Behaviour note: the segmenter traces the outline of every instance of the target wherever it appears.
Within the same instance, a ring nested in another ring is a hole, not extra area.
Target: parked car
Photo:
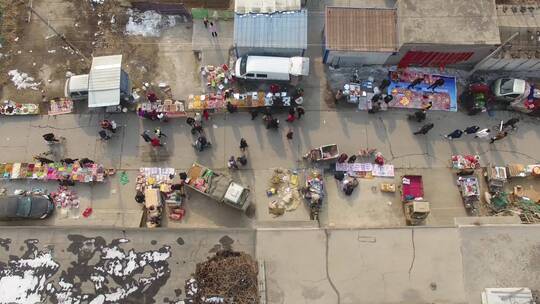
[[[35,219],[45,219],[53,213],[54,209],[54,205],[49,196],[44,195],[34,196],[15,195],[11,196],[0,197],[0,220],[12,220]]]

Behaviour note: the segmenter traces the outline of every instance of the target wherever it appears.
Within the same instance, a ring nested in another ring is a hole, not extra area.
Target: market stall
[[[52,116],[72,113],[74,109],[74,104],[72,100],[67,98],[58,98],[50,101],[48,115]]]
[[[469,175],[473,173],[475,169],[480,169],[480,155],[453,155],[451,158],[452,169],[458,173],[456,174],[462,174]]]
[[[4,163],[0,164],[0,178],[5,179],[27,179],[50,180],[64,180],[84,183],[97,182],[103,182],[106,177],[115,173],[115,169],[107,169],[102,165],[94,163],[83,165],[78,162],[71,164],[57,163],[46,164],[34,163]]]
[[[220,93],[214,93],[195,95],[189,95],[187,103],[187,109],[193,111],[200,111],[205,109],[222,110],[226,109],[227,102],[241,109],[269,107],[276,108],[285,108],[300,105],[303,101],[302,97],[287,91],[270,92],[260,91],[250,91],[252,92],[240,93],[226,92],[222,94]]]
[[[321,170],[312,168],[314,169],[306,169],[305,187],[303,190],[303,195],[310,209],[310,220],[319,220],[319,214],[322,207],[324,196],[324,188],[323,173]]]
[[[298,171],[288,170],[290,169],[275,168],[270,181],[270,186],[267,190],[267,195],[273,199],[269,204],[269,212],[274,216],[282,216],[286,211],[288,212],[296,210],[300,204],[299,179]]]
[[[35,115],[39,114],[39,107],[37,104],[25,103],[18,103],[8,100],[6,100],[0,109],[0,114],[3,115],[11,116],[20,115]]]
[[[155,102],[144,102],[139,104],[137,108],[137,112],[140,117],[146,118],[146,117],[150,118],[154,116],[157,117],[158,113],[163,113],[166,118],[171,118],[186,117],[187,115],[185,110],[185,106],[183,101],[167,99],[165,100],[158,100]]]
[[[471,175],[467,176],[462,176],[458,177],[457,181],[460,193],[465,207],[467,211],[473,214],[477,214],[479,206],[480,198],[480,188],[478,180],[476,176]]]
[[[216,90],[220,92],[229,87],[232,81],[232,75],[229,68],[226,64],[223,64],[219,66],[207,65],[201,67],[200,73],[202,78],[203,86],[207,88],[207,91],[216,91]]]

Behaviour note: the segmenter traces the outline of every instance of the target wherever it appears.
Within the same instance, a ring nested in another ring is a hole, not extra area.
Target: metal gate
[[[411,65],[417,66],[428,67],[439,67],[444,68],[445,66],[462,62],[469,60],[473,56],[474,52],[435,52],[413,51],[408,51],[403,57],[400,61],[398,65],[399,68],[405,68]]]

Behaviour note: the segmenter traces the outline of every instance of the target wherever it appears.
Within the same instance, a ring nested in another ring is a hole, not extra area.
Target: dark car
[[[0,197],[0,220],[39,219],[44,219],[51,215],[54,210],[54,205],[49,197],[45,195],[39,196],[27,196],[18,195],[12,196]]]

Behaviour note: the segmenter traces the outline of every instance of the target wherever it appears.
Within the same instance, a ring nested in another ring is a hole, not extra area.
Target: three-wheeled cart
[[[464,205],[467,211],[472,214],[476,215],[478,212],[479,203],[480,199],[480,194],[479,183],[477,177],[472,175],[467,176],[459,176],[457,181]]]
[[[489,192],[494,193],[503,191],[507,178],[506,167],[500,167],[489,165],[485,170],[484,175],[486,179],[488,184]]]
[[[319,213],[322,206],[324,195],[324,189],[323,174],[321,170],[315,169],[308,169],[306,172],[306,177],[305,186],[302,191],[303,195],[307,202],[309,206],[310,210],[310,220],[319,220]]]
[[[340,154],[339,155],[339,150],[337,144],[328,144],[330,145],[325,145],[320,147],[311,149],[311,150],[302,157],[305,159],[307,159],[313,162],[332,160],[334,160],[338,158]]]
[[[404,213],[408,225],[419,225],[424,223],[430,212],[430,203],[424,200],[423,181],[421,175],[402,175],[401,194],[401,199],[403,203]]]

